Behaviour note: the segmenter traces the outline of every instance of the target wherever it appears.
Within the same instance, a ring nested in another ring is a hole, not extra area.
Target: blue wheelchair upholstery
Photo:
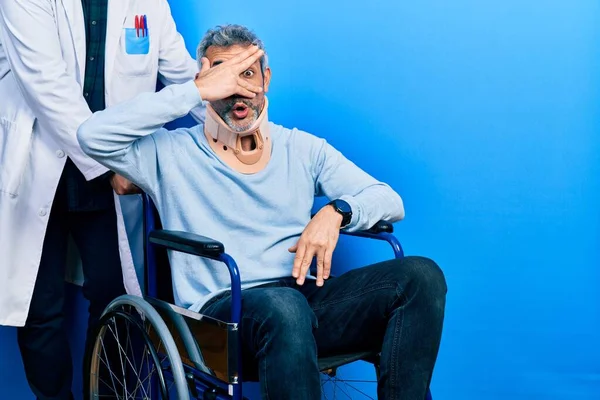
[[[145,275],[147,296],[159,299],[170,303],[174,303],[170,268],[166,250],[172,250],[220,261],[228,268],[230,274],[232,299],[231,320],[226,322],[237,323],[241,322],[241,280],[235,260],[227,254],[224,244],[211,238],[186,232],[163,230],[157,210],[149,196],[143,193],[144,213]],[[396,258],[403,258],[404,254],[401,244],[393,234],[393,226],[387,222],[381,221],[368,230],[350,233],[343,230],[340,234],[385,241],[390,244]],[[362,360],[372,363],[377,366],[379,362],[379,354],[371,352],[360,352],[319,359],[319,367],[321,371],[327,371],[358,360]],[[239,394],[235,390],[233,399],[241,399],[241,390]],[[241,351],[238,358],[241,366]],[[430,393],[427,399],[432,399]]]

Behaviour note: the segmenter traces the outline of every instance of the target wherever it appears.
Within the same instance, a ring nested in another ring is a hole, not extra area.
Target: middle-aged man
[[[132,189],[130,182],[112,172],[83,153],[76,139],[77,127],[94,112],[129,99],[142,92],[155,92],[158,77],[166,84],[192,81],[198,69],[174,23],[167,0],[0,0],[0,325],[19,326],[17,337],[29,384],[38,399],[67,399],[71,397],[72,366],[66,332],[63,326],[64,283],[68,238],[72,236],[81,257],[84,279],[83,294],[90,302],[90,328],[111,299],[125,292],[140,294],[127,235],[140,220],[139,195],[120,199],[114,192],[123,193]],[[201,105],[195,111],[197,119],[203,120]]]
[[[198,56],[203,68],[195,81],[171,86],[156,94],[145,94],[94,115],[79,128],[78,135],[83,150],[100,163],[126,177],[148,193],[156,203],[165,229],[193,232],[220,240],[239,265],[243,288],[243,313],[241,329],[246,365],[257,368],[264,399],[317,399],[321,396],[317,356],[367,350],[381,351],[381,372],[377,390],[381,399],[425,399],[440,344],[445,306],[446,286],[442,271],[431,259],[418,257],[390,260],[348,272],[334,278],[330,277],[331,259],[341,229],[353,231],[369,228],[379,220],[398,221],[404,216],[403,201],[389,186],[371,177],[322,139],[296,129],[288,129],[269,121],[266,93],[272,76],[260,41],[249,29],[234,25],[210,30],[199,45]],[[216,262],[174,252],[170,256],[173,272],[175,301],[180,305],[220,319],[228,319],[230,300],[229,273]],[[205,123],[188,129],[166,130],[162,125],[182,116],[205,99],[208,103]],[[310,218],[315,196],[325,196],[331,201]],[[309,266],[316,257],[317,276],[310,275]]]

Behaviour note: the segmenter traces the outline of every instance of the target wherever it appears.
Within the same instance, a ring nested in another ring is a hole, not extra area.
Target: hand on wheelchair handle
[[[124,195],[142,193],[142,192],[137,186],[127,179],[115,173],[110,180],[111,185],[114,191],[119,195]]]
[[[311,220],[304,230],[297,243],[288,250],[296,254],[293,268],[292,275],[296,280],[297,284],[302,285],[309,270],[314,256],[317,260],[317,278],[316,282],[317,286],[323,286],[324,280],[329,278],[331,270],[331,263],[333,252],[337,244],[339,237],[339,233],[342,221],[342,216],[334,210],[332,206],[326,206],[317,213]]]

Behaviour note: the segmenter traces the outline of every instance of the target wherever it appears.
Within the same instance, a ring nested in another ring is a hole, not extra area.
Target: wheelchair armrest
[[[169,249],[212,259],[218,259],[224,254],[224,245],[217,241],[207,237],[187,232],[164,230],[155,230],[150,233],[149,238],[149,242]]]
[[[237,324],[241,321],[241,280],[238,267],[235,261],[232,257],[225,253],[223,244],[222,243],[207,237],[187,232],[163,230],[152,230],[149,235],[149,242],[156,245],[169,249],[219,261],[226,265],[229,271],[231,279],[231,294],[232,298],[231,307],[231,318],[230,322]]]
[[[394,229],[392,224],[388,222],[384,221],[379,221],[373,226],[369,229],[363,232],[376,234],[385,232],[386,233],[393,233]]]
[[[383,221],[380,221],[368,229],[354,232],[342,231],[340,233],[347,236],[358,237],[380,240],[388,242],[392,247],[396,258],[401,258],[405,256],[401,245],[397,238],[393,234],[394,229],[391,223]]]

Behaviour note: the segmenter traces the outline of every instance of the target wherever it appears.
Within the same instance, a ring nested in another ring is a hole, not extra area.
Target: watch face
[[[343,216],[342,223],[342,227],[344,227],[350,223],[352,218],[352,210],[349,204],[345,201],[337,199],[337,200],[332,201],[331,203],[338,213],[339,213]]]
[[[346,213],[351,213],[351,208],[348,203],[342,200],[337,200],[335,203],[335,205],[341,212]]]

